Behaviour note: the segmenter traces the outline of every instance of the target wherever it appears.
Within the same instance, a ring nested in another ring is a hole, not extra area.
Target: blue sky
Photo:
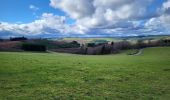
[[[147,35],[151,35],[170,34],[170,27],[169,23],[170,17],[170,0],[120,0],[78,0],[74,1],[70,0],[0,0],[0,37],[19,36],[21,35],[34,37],[39,36],[45,37],[70,36],[79,36],[81,37],[86,36],[90,37],[91,36],[101,36],[99,37],[106,36],[130,36]]]
[[[63,16],[64,14],[65,16],[65,13],[58,9],[55,9],[49,6],[50,2],[49,0],[42,0],[44,1],[40,0],[0,0],[0,20],[6,22],[14,23],[21,22],[26,23],[31,22],[37,19],[37,16],[41,16],[41,14],[45,12],[48,13],[52,13]],[[33,5],[39,8],[39,10],[35,11],[36,15],[34,15],[32,10],[28,7],[31,5]]]

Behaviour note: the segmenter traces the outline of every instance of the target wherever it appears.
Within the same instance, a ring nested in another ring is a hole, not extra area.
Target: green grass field
[[[86,99],[93,100],[102,100],[106,99],[113,100],[169,100],[170,96],[170,47],[161,47],[157,48],[150,48],[144,49],[142,54],[137,56],[128,55],[124,52],[120,54],[112,55],[102,55],[98,56],[65,54],[55,53],[28,53],[4,52],[0,52],[0,100],[57,100],[55,99],[70,100],[75,99],[82,100]]]

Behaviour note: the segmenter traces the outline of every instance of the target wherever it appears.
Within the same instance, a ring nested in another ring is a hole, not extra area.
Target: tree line
[[[104,41],[102,40],[94,41],[89,43],[83,44],[81,44],[76,41],[69,42],[67,41],[56,41],[45,39],[28,39],[24,37],[17,37],[15,38],[11,38],[8,40],[12,42],[15,41],[21,41],[18,43],[21,43],[20,48],[20,50],[29,51],[47,51],[47,50],[59,52],[72,53],[88,55],[99,55],[110,54],[119,53],[121,50],[136,49],[136,50],[148,47],[166,46],[170,46],[170,39],[161,39],[157,40],[147,39],[149,40],[144,39],[140,39],[135,42],[136,43],[127,40],[125,39],[121,41],[117,42],[111,41],[113,42],[109,42],[105,40]],[[6,40],[0,39],[1,42],[5,43],[5,40],[7,43],[5,44],[9,44],[11,43]],[[16,48],[19,49],[19,47]],[[8,49],[11,50],[13,49]]]
[[[79,53],[84,54],[96,55],[109,54],[118,53],[122,50],[135,49],[140,49],[148,47],[152,47],[165,46],[170,46],[170,39],[164,39],[156,40],[152,40],[148,39],[150,40],[137,40],[137,42],[135,43],[130,42],[126,40],[125,40],[118,42],[113,42],[100,45],[96,45],[95,47],[95,44],[90,43],[90,45],[84,46],[86,45],[82,45],[81,48],[81,52]]]

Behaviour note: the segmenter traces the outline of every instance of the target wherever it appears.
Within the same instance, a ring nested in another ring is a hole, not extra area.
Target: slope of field
[[[125,53],[113,55],[90,56],[82,55],[65,54],[55,53],[20,53],[0,52],[0,100],[7,100],[5,99],[14,100],[38,100],[69,99],[77,99],[84,100],[82,99],[97,100],[109,99],[120,100],[168,100],[170,97],[170,47],[160,47],[158,48],[148,48],[143,50],[142,54],[137,56],[129,55]]]
[[[0,42],[0,51],[22,51],[20,50],[19,50],[21,43],[20,41],[9,41],[5,42]]]

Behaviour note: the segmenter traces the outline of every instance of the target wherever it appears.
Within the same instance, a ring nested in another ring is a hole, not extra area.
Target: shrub
[[[22,43],[22,49],[26,51],[46,51],[46,46],[45,45],[35,44],[28,43],[24,43],[23,45]]]
[[[108,41],[106,40],[94,40],[95,45],[101,45],[108,44]]]
[[[87,43],[87,47],[95,47],[96,46],[95,43]]]

